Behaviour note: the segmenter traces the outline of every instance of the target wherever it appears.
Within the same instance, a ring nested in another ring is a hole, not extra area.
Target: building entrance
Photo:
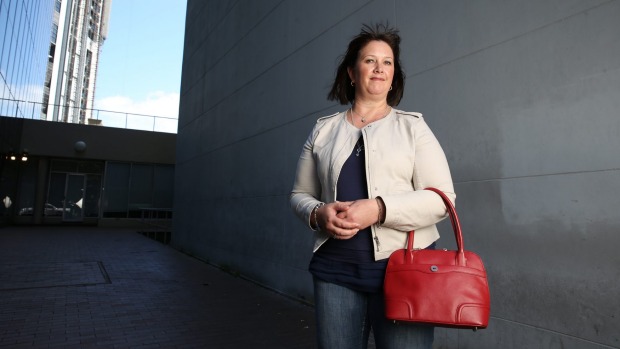
[[[45,216],[55,216],[65,222],[82,222],[86,219],[99,217],[102,176],[101,172],[103,167],[103,163],[89,162],[81,162],[59,161],[57,160],[52,162],[52,170],[50,174]],[[74,170],[78,170],[78,172],[71,171],[70,166]]]
[[[52,210],[56,212],[46,212],[46,216],[54,215],[61,217],[64,222],[79,222],[83,221],[84,215],[83,210],[86,175],[82,174],[62,173],[52,173],[51,175],[48,199],[49,204],[46,210]]]

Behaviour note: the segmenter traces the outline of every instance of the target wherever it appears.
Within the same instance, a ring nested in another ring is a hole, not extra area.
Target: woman
[[[455,196],[449,168],[443,150],[420,114],[393,109],[401,100],[404,88],[404,77],[399,58],[400,37],[397,30],[383,25],[367,26],[350,42],[346,53],[339,66],[328,98],[350,106],[347,110],[318,120],[304,145],[298,164],[296,177],[290,200],[295,213],[315,232],[314,252],[309,269],[313,276],[317,319],[317,335],[320,348],[366,348],[371,328],[378,348],[432,348],[434,327],[391,322],[385,318],[382,289],[387,260],[393,251],[406,247],[407,231],[416,230],[415,248],[432,248],[439,237],[435,224],[445,217],[445,207],[440,197],[424,188],[435,187],[442,190],[454,201]]]

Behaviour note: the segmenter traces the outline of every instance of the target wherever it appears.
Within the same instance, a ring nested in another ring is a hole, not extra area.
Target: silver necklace
[[[359,116],[360,117],[362,122],[365,123],[365,116],[362,116],[358,114],[352,109],[352,106],[351,109],[352,114],[357,114],[357,116]]]
[[[365,123],[366,119],[366,117],[359,114],[352,109],[353,107],[350,108],[352,116],[352,121],[353,119],[353,114],[355,114],[361,118],[361,122],[364,123]],[[386,111],[388,111],[390,107],[389,104],[386,109]],[[383,116],[384,118],[386,114],[387,115],[387,113]]]

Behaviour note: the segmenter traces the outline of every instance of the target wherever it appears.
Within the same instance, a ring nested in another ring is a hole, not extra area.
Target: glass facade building
[[[52,34],[52,26],[54,7],[60,1],[50,0],[0,0],[0,116],[37,118],[41,118],[41,102],[43,98],[43,90],[49,56],[49,45]]]
[[[97,68],[100,48],[106,38],[110,4],[110,0],[0,0],[0,115],[25,118],[40,119],[85,124],[92,114]]]

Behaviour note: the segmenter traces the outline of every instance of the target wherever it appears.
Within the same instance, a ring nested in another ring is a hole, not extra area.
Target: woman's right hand
[[[336,202],[324,205],[317,210],[317,219],[321,230],[331,234],[334,239],[349,239],[356,235],[359,230],[359,223],[351,222],[343,218],[339,217],[340,213],[347,211],[353,202]],[[347,216],[345,215],[340,215],[341,216]]]

